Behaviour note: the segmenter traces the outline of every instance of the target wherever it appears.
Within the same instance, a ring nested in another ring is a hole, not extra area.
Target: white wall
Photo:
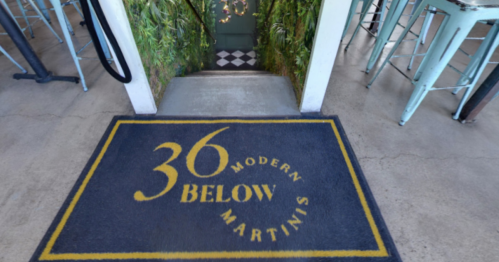
[[[301,113],[311,113],[320,112],[323,102],[328,84],[340,43],[341,37],[352,0],[323,0],[318,21],[318,27],[316,31],[310,62],[309,64],[300,106]]]
[[[99,1],[108,22],[117,40],[127,62],[132,74],[132,81],[128,84],[124,84],[136,114],[155,114],[157,110],[151,90],[149,85],[149,81],[145,72],[130,26],[122,0],[106,0],[104,1]]]

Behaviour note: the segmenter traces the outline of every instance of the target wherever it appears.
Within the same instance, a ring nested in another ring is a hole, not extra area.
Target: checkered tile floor
[[[232,53],[227,51],[221,51],[217,53],[217,65],[222,68],[227,67],[233,67],[235,66],[236,68],[243,67],[248,67],[248,65],[252,67],[256,64],[257,60],[256,59],[256,55],[255,51],[241,52],[243,51],[238,50],[233,52]]]

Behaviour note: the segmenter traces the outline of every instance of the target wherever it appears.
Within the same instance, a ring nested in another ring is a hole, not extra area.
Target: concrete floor
[[[458,98],[445,91],[431,92],[404,128],[396,125],[412,90],[411,85],[393,69],[387,69],[369,91],[364,86],[370,79],[363,72],[373,41],[362,32],[347,53],[340,51],[332,74],[322,112],[325,115],[339,115],[397,247],[404,261],[499,261],[499,189],[499,168],[495,161],[499,160],[499,102],[492,103],[482,112],[477,122],[470,125],[463,125],[451,119],[450,114],[457,105]],[[79,175],[110,121],[114,115],[132,115],[133,111],[123,85],[108,76],[96,61],[86,61],[83,67],[90,90],[84,93],[80,85],[62,82],[39,85],[29,81],[15,81],[10,76],[18,71],[4,56],[0,56],[0,262],[28,261]],[[65,44],[59,44],[40,23],[35,26],[36,38],[29,41],[49,69],[60,75],[77,75]],[[28,66],[7,38],[0,36],[0,43],[24,66]],[[76,38],[83,43],[89,39],[85,30],[75,25],[79,20],[75,12],[69,12],[71,19],[77,30]],[[454,82],[457,75],[450,73],[441,78],[443,82]],[[464,47],[472,49],[477,45],[468,42]],[[59,25],[55,22],[56,31],[60,32]],[[466,59],[456,58],[458,64]]]
[[[219,76],[216,72],[211,75],[188,77],[175,77],[169,84],[160,104],[156,115],[167,116],[203,116],[207,117],[214,116],[299,116],[300,113],[297,106],[296,99],[292,84],[288,77],[270,75],[262,75],[258,70],[252,76],[249,71],[243,71],[243,75],[225,76]]]
[[[12,74],[21,72],[4,56],[0,57],[0,262],[23,262],[28,261],[96,146],[104,131],[114,115],[133,115],[133,109],[123,85],[115,80],[106,73],[97,61],[84,61],[82,64],[89,88],[89,92],[83,92],[81,84],[58,82],[40,85],[28,80],[12,80]],[[29,40],[35,51],[48,69],[59,75],[77,75],[76,67],[72,61],[66,43],[60,44],[42,23],[37,23],[34,29],[36,38]],[[77,24],[81,19],[71,6],[66,8],[76,31],[76,42],[80,45],[89,41],[88,31]],[[22,65],[33,72],[7,36],[0,36],[0,44]],[[53,25],[56,31],[63,35],[58,23],[54,20]],[[96,56],[92,45],[85,56]]]

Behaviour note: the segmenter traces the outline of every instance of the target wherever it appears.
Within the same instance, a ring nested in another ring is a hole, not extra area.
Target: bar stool
[[[370,58],[366,72],[367,75],[381,53],[384,46],[388,43],[391,36],[397,25],[406,28],[399,21],[400,17],[405,16],[413,17],[416,8],[417,8],[423,0],[416,0],[413,2],[409,2],[409,0],[392,0],[389,11],[385,19],[383,17],[384,11],[381,12],[380,26],[381,28],[377,36],[372,32],[362,26],[363,21],[368,13],[366,12],[362,13],[360,20],[354,33],[348,44],[344,47],[346,52],[360,28],[364,29],[376,39],[375,45]],[[420,44],[424,44],[429,27],[429,25],[433,18],[433,14],[425,16],[425,21],[419,33],[417,34],[411,31],[408,31],[412,34],[418,38],[405,41],[417,41],[413,53],[415,54]],[[410,14],[402,14],[408,4],[413,5],[413,7]],[[386,8],[388,1],[386,0],[382,2],[382,8]],[[412,58],[407,68],[410,70],[414,61]],[[372,4],[373,0],[369,0],[366,5]],[[382,27],[381,25],[383,18],[385,20]]]
[[[366,74],[368,74],[381,54],[382,51],[387,43],[388,43],[391,36],[397,25],[403,26],[399,22],[400,18],[403,16],[403,12],[408,4],[409,4],[409,0],[394,0],[391,5],[389,11],[385,20],[385,25],[382,27],[377,36],[377,39],[366,68]],[[414,53],[417,51],[418,45],[420,43],[424,43],[424,40],[426,37],[429,26],[434,16],[426,14],[423,25],[419,34],[410,31],[411,34],[417,37],[417,39],[411,39],[417,42]],[[421,14],[416,11],[412,10],[411,14],[411,18],[418,18]],[[414,4],[415,8],[419,7],[424,0],[417,0]],[[407,68],[410,69],[412,66],[412,60]],[[406,26],[410,28],[409,24]]]
[[[344,29],[341,40],[344,38],[349,28],[354,15],[357,14],[358,14],[362,15],[366,10],[365,11],[366,8],[369,9],[370,5],[365,2],[369,2],[368,1],[360,0],[352,0],[352,1]],[[356,10],[359,3],[360,2],[362,2],[362,8],[360,13],[357,13]]]
[[[74,47],[73,42],[71,38],[70,31],[69,27],[63,27],[62,25],[69,22],[65,13],[63,9],[63,5],[60,4],[60,0],[50,0],[52,4],[60,24],[70,52],[80,77],[84,92],[88,90],[84,76],[83,72],[80,65],[80,61],[88,59],[91,60],[98,60],[95,58],[82,57],[78,55],[87,47],[92,43],[92,40],[83,46],[80,50],[76,51]],[[107,45],[106,39],[103,33],[92,5],[89,0],[89,4],[95,28],[100,41],[100,43],[107,58],[110,63],[114,61],[111,57],[111,52]]]
[[[424,44],[425,44],[428,31],[434,16],[434,14],[435,13],[431,12],[426,15],[430,16],[428,18],[429,21],[424,28],[420,29],[422,30],[421,42],[419,43]],[[421,4],[422,0],[416,0],[411,10],[411,17],[413,16],[418,6]]]
[[[454,119],[458,119],[461,110],[493,53],[499,44],[499,22],[494,23],[473,59],[464,73],[466,81],[459,80],[458,84],[453,87],[445,87],[437,88],[433,86],[436,81],[471,30],[475,24],[481,20],[492,20],[499,19],[499,0],[478,1],[476,0],[423,0],[421,4],[417,9],[414,16],[410,20],[406,28],[374,77],[367,86],[370,87],[386,64],[388,63],[396,68],[390,61],[395,51],[416,21],[420,14],[424,12],[427,5],[431,9],[437,8],[444,12],[445,17],[426,54],[418,54],[425,55],[413,79],[404,74],[398,67],[397,70],[410,80],[416,86],[401,117],[400,126],[404,125],[411,117],[429,91],[448,89],[466,89],[465,93],[462,98],[453,117]]]
[[[0,52],[1,52],[13,63],[24,73],[25,73],[29,72],[25,69],[10,56],[2,46],[0,46]]]
[[[30,33],[31,37],[34,38],[34,34],[32,28],[33,24],[41,20],[50,30],[58,40],[61,44],[63,42],[62,40],[54,30],[51,26],[49,22],[45,17],[44,15],[33,1],[34,0],[26,0],[28,4],[29,5],[33,8],[32,10],[28,9],[25,8],[25,7],[20,0],[16,0],[21,11],[22,16],[14,16],[12,13],[5,0],[1,0],[2,3],[11,16],[13,17],[19,27],[23,33],[27,28]],[[25,28],[20,27],[16,20],[20,18],[24,19],[27,25]],[[29,16],[25,13],[28,11],[33,11],[37,14],[35,15],[29,15]],[[34,23],[30,23],[29,18],[39,18]]]
[[[359,21],[354,32],[345,49],[346,50],[348,49],[351,43],[357,34],[360,28],[365,29],[370,35],[375,36],[374,33],[369,30],[362,25],[364,23],[379,23],[378,28],[382,28],[384,21],[384,15],[386,11],[388,2],[387,0],[381,1],[381,6],[374,4],[374,0],[353,0],[351,5],[347,19],[347,22],[343,31],[342,40],[345,36],[351,23],[354,14],[360,14],[356,13],[356,9],[359,2],[362,1],[363,3],[360,15]],[[368,14],[380,15],[379,21],[364,21]],[[380,11],[378,12],[368,12],[372,5],[376,6]]]
[[[46,19],[50,24],[51,20],[51,19],[48,11],[51,10],[53,11],[55,9],[51,8],[47,8],[44,0],[35,0]],[[65,7],[63,6],[73,5],[74,7],[83,19],[83,15],[80,9],[77,4],[78,3],[79,5],[79,0],[66,0],[66,1],[61,3],[62,6]]]

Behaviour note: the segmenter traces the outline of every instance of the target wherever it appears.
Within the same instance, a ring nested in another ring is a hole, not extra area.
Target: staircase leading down
[[[293,87],[288,77],[277,76],[265,71],[226,71],[214,70],[212,71],[203,71],[183,77],[177,77],[172,79],[168,86],[158,109],[157,115],[168,116],[204,116],[215,117],[220,116],[224,117],[229,116],[293,116],[300,115]]]

